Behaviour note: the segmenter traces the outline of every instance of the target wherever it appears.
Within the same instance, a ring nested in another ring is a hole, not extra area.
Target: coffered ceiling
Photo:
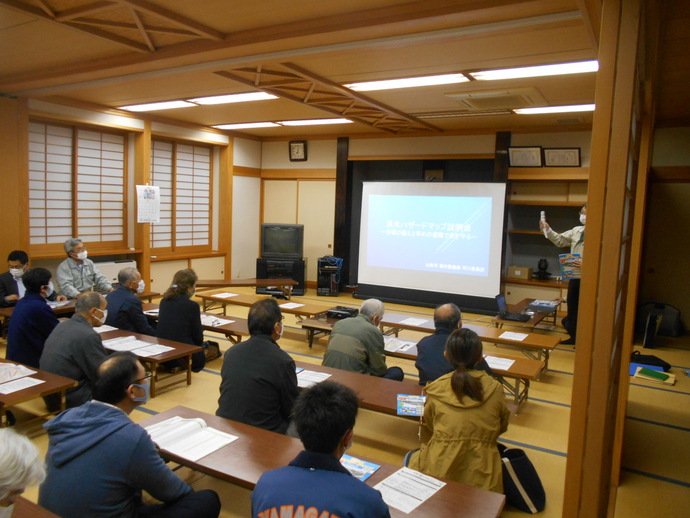
[[[528,79],[468,82],[448,85],[358,93],[341,86],[355,82],[597,59],[599,0],[350,0],[346,2],[315,0],[258,0],[252,3],[217,0],[0,0],[0,90],[1,94],[112,108],[125,105],[265,90],[279,99],[151,112],[153,116],[207,126],[247,122],[346,117],[355,122],[346,125],[249,129],[234,132],[268,139],[326,135],[450,134],[483,130],[516,130],[585,129],[591,126],[592,114],[519,115],[512,113],[487,115],[462,105],[453,94],[493,92],[502,99],[528,88],[531,96],[545,106],[593,103],[596,73]],[[663,35],[675,50],[673,60],[688,62],[687,23],[673,23],[673,31]],[[690,120],[690,109],[682,113],[673,109],[673,120]],[[689,16],[683,1],[673,0],[672,4]]]

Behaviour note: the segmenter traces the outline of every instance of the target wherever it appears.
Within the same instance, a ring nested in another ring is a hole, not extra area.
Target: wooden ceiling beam
[[[147,46],[151,52],[155,52],[156,48],[139,14],[135,9],[130,7],[129,9],[136,24],[138,30],[142,38]]]
[[[113,42],[126,47],[130,50],[135,50],[139,52],[149,53],[150,51],[146,45],[130,39],[104,31],[100,29],[79,23],[78,20],[61,22],[62,25],[76,29]]]
[[[55,13],[49,5],[43,0],[36,0],[36,2],[43,11],[51,17],[55,17]]]
[[[594,53],[598,55],[601,26],[602,4],[602,0],[577,0],[577,4],[579,9],[582,14],[583,23],[594,52]]]
[[[130,23],[92,18],[85,18],[83,17],[78,19],[78,22],[83,24],[127,29],[136,30],[138,26],[134,23]],[[176,28],[147,25],[145,29],[149,32],[151,32],[184,36],[196,36],[196,34],[188,30]]]
[[[63,22],[67,21],[107,9],[109,9],[118,6],[115,2],[107,0],[103,0],[80,6],[55,13],[54,20],[58,22]]]
[[[115,0],[119,3],[133,8],[138,11],[164,19],[189,30],[200,36],[217,41],[222,41],[227,37],[224,33],[188,18],[163,7],[161,7],[146,0]]]

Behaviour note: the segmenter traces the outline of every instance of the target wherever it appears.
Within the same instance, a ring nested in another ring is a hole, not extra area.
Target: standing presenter
[[[540,228],[545,234],[546,238],[559,247],[570,247],[570,253],[575,254],[580,254],[580,259],[573,260],[573,267],[581,270],[583,254],[587,205],[585,204],[581,209],[579,218],[582,225],[575,227],[560,234],[554,231],[543,218],[540,222]],[[561,342],[562,344],[571,345],[576,345],[576,338],[580,285],[580,278],[569,280],[567,296],[568,315],[562,321],[563,326],[569,334],[569,339]]]

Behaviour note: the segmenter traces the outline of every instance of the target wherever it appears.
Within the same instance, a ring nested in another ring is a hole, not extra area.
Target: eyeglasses
[[[139,382],[143,380],[147,380],[151,378],[153,375],[154,374],[150,372],[146,372],[145,376],[141,378],[133,380],[133,382]]]

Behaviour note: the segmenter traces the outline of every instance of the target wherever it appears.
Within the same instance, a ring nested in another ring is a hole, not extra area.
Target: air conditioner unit
[[[114,285],[118,284],[117,278],[119,273],[123,268],[130,267],[137,268],[137,263],[133,260],[120,260],[118,261],[110,261],[94,263],[95,267],[107,278],[110,283]]]
[[[508,110],[532,107],[539,107],[548,105],[547,101],[535,87],[524,87],[520,88],[515,88],[499,90],[466,92],[450,93],[444,94],[457,102],[464,108],[471,111]]]

